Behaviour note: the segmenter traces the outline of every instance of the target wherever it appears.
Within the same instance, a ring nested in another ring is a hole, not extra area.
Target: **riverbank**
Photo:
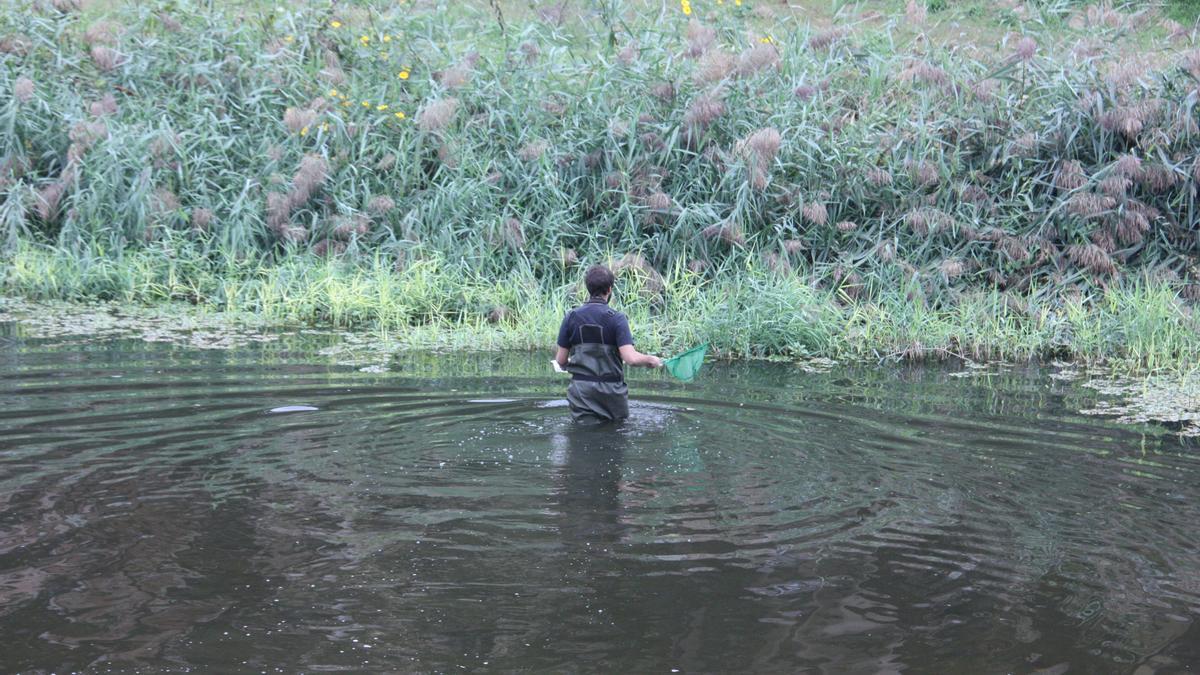
[[[1070,298],[993,292],[962,293],[952,305],[936,306],[921,296],[920,285],[883,290],[870,299],[852,300],[845,287],[829,288],[817,280],[749,264],[735,273],[711,279],[682,268],[651,276],[643,268],[616,260],[620,278],[614,304],[628,314],[640,347],[666,354],[706,341],[717,358],[758,358],[860,360],[970,359],[1011,361],[1065,359],[1084,364],[1104,364],[1123,374],[1187,373],[1200,361],[1200,321],[1169,285],[1135,282]],[[0,274],[0,293],[31,300],[110,301],[122,306],[169,307],[195,314],[227,313],[260,326],[309,326],[364,331],[385,340],[395,349],[518,350],[549,349],[565,310],[582,299],[576,283],[546,284],[520,268],[500,277],[487,276],[433,255],[400,267],[387,258],[355,263],[306,255],[291,256],[278,264],[214,268],[197,259],[155,251],[132,252],[119,259],[84,260],[46,247],[22,247]]]

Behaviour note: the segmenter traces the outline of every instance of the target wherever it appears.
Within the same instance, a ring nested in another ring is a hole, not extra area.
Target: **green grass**
[[[1010,295],[979,291],[941,309],[914,299],[913,288],[890,289],[870,301],[848,302],[837,291],[819,288],[800,278],[753,266],[710,280],[681,268],[664,275],[661,292],[647,293],[644,278],[629,272],[620,279],[614,304],[627,313],[644,350],[667,354],[707,341],[716,356],[727,358],[830,358],[840,360],[946,359],[951,358],[1016,360],[1066,358],[1113,365],[1128,372],[1187,372],[1200,359],[1200,325],[1168,286],[1138,283],[1059,305],[1016,304]],[[84,260],[65,251],[22,245],[0,279],[0,292],[34,299],[113,300],[126,304],[192,303],[200,309],[254,314],[271,323],[320,325],[376,331],[411,349],[547,349],[566,310],[581,300],[577,284],[546,288],[529,270],[515,269],[503,278],[490,277],[433,256],[398,271],[384,259],[355,263],[295,255],[275,264],[205,271],[205,266],[144,251],[113,259]],[[507,311],[498,321],[488,317],[500,306]]]
[[[1200,19],[1200,0],[1167,0],[1166,7],[1167,16],[1187,26],[1195,25],[1196,21]]]

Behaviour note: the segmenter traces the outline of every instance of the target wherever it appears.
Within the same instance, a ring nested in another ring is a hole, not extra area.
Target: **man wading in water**
[[[638,352],[635,348],[626,316],[608,306],[614,282],[614,275],[606,266],[594,265],[585,272],[585,281],[590,297],[587,303],[568,312],[561,325],[558,336],[556,361],[559,366],[572,374],[572,380],[568,388],[568,403],[576,421],[598,421],[619,420],[628,416],[628,392],[624,377],[623,364],[655,368],[663,366],[660,358]]]

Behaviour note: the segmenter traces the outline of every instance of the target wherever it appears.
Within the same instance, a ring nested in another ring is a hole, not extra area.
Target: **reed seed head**
[[[1072,213],[1085,218],[1094,218],[1116,207],[1116,200],[1111,197],[1086,191],[1073,194],[1068,204],[1068,210]]]
[[[535,63],[541,55],[541,51],[537,44],[531,41],[526,41],[519,46],[519,50],[522,55],[524,60],[527,65],[531,65]]]
[[[8,54],[20,57],[26,55],[29,51],[31,47],[30,41],[27,37],[20,35],[5,35],[0,37],[0,54]]]
[[[60,179],[44,187],[38,191],[34,205],[34,209],[40,219],[46,223],[52,223],[57,221],[61,201],[67,190],[68,185]]]
[[[944,87],[950,85],[950,78],[944,69],[925,60],[916,60],[898,74],[898,79],[902,82],[916,82]]]
[[[710,225],[701,232],[702,236],[708,239],[718,239],[731,245],[740,246],[745,246],[745,237],[740,226],[727,222],[718,224]]]
[[[1150,222],[1145,213],[1137,209],[1124,209],[1115,227],[1116,237],[1125,245],[1132,245],[1140,243],[1143,239],[1144,235],[1150,228]]]
[[[213,211],[207,208],[197,208],[192,210],[190,216],[190,220],[192,228],[198,231],[204,231],[208,230],[213,221],[214,217]]]
[[[376,216],[381,216],[385,215],[395,208],[395,203],[393,199],[386,195],[377,195],[370,200],[367,207],[369,212]]]
[[[504,229],[503,234],[505,242],[511,249],[519,251],[524,249],[526,244],[524,229],[521,221],[511,217],[504,220]]]
[[[688,57],[695,58],[700,56],[706,52],[714,43],[717,35],[715,29],[702,25],[697,19],[693,18],[689,22],[686,33],[687,49],[685,53]]]
[[[1077,244],[1067,247],[1068,258],[1076,265],[1090,271],[1099,276],[1110,276],[1116,274],[1116,266],[1108,253],[1099,246],[1093,243]]]
[[[125,63],[125,57],[115,50],[106,46],[98,45],[91,48],[90,53],[92,60],[101,71],[105,72],[109,72],[114,70]]]
[[[1080,162],[1076,160],[1067,160],[1062,163],[1056,173],[1054,181],[1056,187],[1063,192],[1069,192],[1080,188],[1087,184],[1088,179]]]
[[[912,179],[918,186],[925,187],[931,187],[937,185],[940,181],[940,174],[936,166],[929,161],[921,160],[909,166]]]
[[[1132,185],[1132,181],[1120,175],[1112,175],[1098,182],[1098,187],[1102,193],[1116,199],[1121,199],[1125,197]]]
[[[623,47],[618,54],[618,60],[623,64],[627,66],[631,65],[636,62],[639,55],[639,51],[637,45],[631,42]]]
[[[434,75],[446,88],[452,90],[460,88],[464,86],[470,81],[471,73],[470,69],[464,64],[459,64]]]
[[[846,220],[848,221],[841,221],[837,223],[836,228],[839,231],[843,233],[848,233],[856,230],[858,226],[855,222]]]
[[[908,0],[905,11],[906,17],[909,23],[915,26],[922,26],[927,21],[927,10],[923,0]]]
[[[159,11],[156,15],[163,28],[169,32],[177,33],[181,31],[183,27],[181,23],[166,11]]]
[[[834,28],[814,34],[808,41],[808,47],[813,50],[824,50],[841,40],[846,36],[846,31],[841,28]]]
[[[343,86],[347,84],[348,78],[346,74],[341,68],[335,67],[326,67],[320,71],[319,75],[323,80],[329,84],[337,86]]]
[[[778,69],[780,65],[780,55],[774,44],[766,43],[759,43],[743,51],[738,59],[737,68],[738,75],[742,77],[748,77],[758,73],[768,68]]]
[[[1036,53],[1038,46],[1036,40],[1029,36],[1025,36],[1018,41],[1014,49],[1014,54],[1019,60],[1027,62],[1032,60]]]
[[[612,271],[616,274],[622,274],[631,270],[642,278],[644,289],[651,294],[660,295],[665,291],[666,285],[665,281],[661,275],[639,252],[628,252],[618,261],[612,265]]]
[[[438,161],[444,166],[452,169],[458,167],[458,161],[457,146],[451,142],[443,142],[438,145],[437,152]]]
[[[971,85],[971,92],[977,100],[984,101],[989,101],[993,99],[998,88],[999,84],[996,80],[989,78],[975,81]]]
[[[1031,254],[1029,250],[1022,239],[1018,237],[1008,236],[1004,236],[998,243],[998,247],[1001,253],[1013,262],[1022,263],[1029,259]]]
[[[718,48],[709,50],[698,60],[693,75],[693,80],[698,84],[709,84],[719,82],[729,76],[734,69],[735,63],[733,56]]]
[[[814,225],[825,225],[828,221],[828,212],[824,204],[820,202],[814,201],[806,204],[802,209],[802,215],[805,220]]]
[[[893,178],[890,172],[883,168],[876,167],[869,169],[866,173],[866,178],[873,186],[880,187],[892,185]]]
[[[940,271],[947,280],[952,280],[957,278],[963,274],[965,270],[964,263],[958,259],[951,258],[942,261],[939,266]]]
[[[651,209],[655,211],[669,211],[672,206],[672,201],[669,195],[660,191],[654,191],[646,198],[646,205]]]
[[[896,252],[896,248],[895,243],[891,240],[883,240],[877,244],[873,251],[873,256],[883,263],[890,263],[895,260]]]
[[[83,41],[90,47],[100,45],[114,45],[119,31],[119,26],[109,21],[102,20],[91,23],[85,30],[82,37]]]
[[[154,193],[154,200],[157,210],[161,212],[172,212],[180,210],[181,206],[179,199],[170,189],[163,187],[158,187]]]
[[[788,258],[774,251],[764,251],[762,254],[763,263],[766,268],[773,273],[780,274],[788,274],[792,272],[792,266]]]
[[[91,103],[89,107],[90,114],[94,117],[102,117],[111,115],[115,115],[118,111],[118,106],[115,97],[110,93],[106,93],[101,100]]]
[[[1134,154],[1123,154],[1118,158],[1114,164],[1114,170],[1116,174],[1136,181],[1141,179],[1143,169],[1142,160]]]
[[[713,122],[719,118],[725,113],[726,107],[722,99],[723,90],[714,90],[696,97],[684,113],[684,125],[693,133],[702,133]]]
[[[1179,182],[1179,178],[1175,172],[1165,165],[1158,163],[1144,164],[1138,183],[1152,192],[1157,193],[1164,192],[1175,186]]]
[[[13,86],[13,96],[19,101],[23,103],[27,103],[33,98],[35,91],[35,86],[33,81],[25,76],[17,79]]]
[[[669,82],[657,82],[651,88],[651,95],[664,102],[671,102],[675,97],[676,93],[674,85]]]
[[[452,97],[434,100],[421,109],[417,117],[418,127],[424,132],[436,132],[445,129],[452,121],[458,108],[458,99]]]
[[[316,120],[317,115],[313,110],[290,107],[285,110],[283,118],[283,123],[288,130],[293,133],[299,133],[303,130],[312,126]]]

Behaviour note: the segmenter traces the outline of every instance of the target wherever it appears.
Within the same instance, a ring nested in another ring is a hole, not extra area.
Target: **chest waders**
[[[628,390],[624,378],[623,364],[617,346],[603,343],[602,328],[596,324],[580,326],[581,343],[570,348],[566,370],[572,374],[572,380],[568,388],[567,398],[574,419],[578,421],[598,421],[619,420],[628,416]]]

